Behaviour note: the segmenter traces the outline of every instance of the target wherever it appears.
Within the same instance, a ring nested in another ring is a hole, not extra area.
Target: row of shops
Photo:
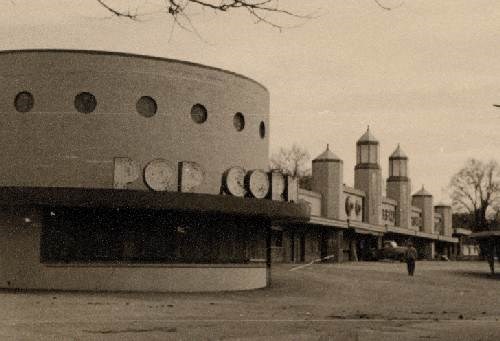
[[[308,222],[275,227],[279,242],[273,246],[274,262],[308,262],[319,260],[334,262],[365,260],[373,260],[373,252],[382,249],[385,241],[392,241],[403,247],[411,242],[417,249],[420,259],[432,260],[437,258],[456,259],[462,257],[464,249],[462,243],[470,231],[463,229],[453,229],[451,206],[439,203],[434,205],[432,194],[423,188],[411,195],[411,181],[408,175],[410,160],[399,145],[389,158],[389,174],[384,191],[379,158],[379,143],[369,128],[356,143],[357,161],[354,171],[355,185],[351,187],[345,185],[343,177],[343,162],[328,146],[324,152],[312,161],[312,191],[303,189],[299,190],[299,200],[308,204],[311,211],[311,216]]]

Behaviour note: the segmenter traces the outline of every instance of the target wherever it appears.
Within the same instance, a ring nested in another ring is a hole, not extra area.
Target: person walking
[[[417,257],[417,252],[415,248],[412,243],[413,242],[409,242],[407,246],[405,257],[407,265],[407,269],[409,277],[414,275],[415,266],[415,264]]]

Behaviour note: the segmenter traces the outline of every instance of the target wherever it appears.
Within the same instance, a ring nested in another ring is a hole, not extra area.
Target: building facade
[[[0,52],[0,113],[4,123],[0,127],[1,154],[0,185],[0,287],[30,289],[171,291],[244,290],[269,285],[272,227],[274,221],[289,223],[309,220],[308,206],[297,203],[297,182],[280,174],[268,174],[269,129],[269,93],[262,85],[243,76],[222,70],[180,61],[136,55],[90,51],[48,50],[24,50]]]
[[[405,245],[410,241],[416,246],[420,259],[433,259],[438,255],[445,255],[452,260],[458,253],[458,238],[453,236],[451,207],[443,204],[434,204],[432,195],[423,187],[412,195],[411,180],[409,174],[409,158],[399,145],[389,157],[389,176],[385,182],[385,197],[383,193],[383,181],[381,173],[379,142],[368,128],[356,143],[356,164],[354,168],[354,187],[345,186],[343,176],[343,162],[329,147],[320,155],[312,161],[312,191],[301,189],[299,193],[299,199],[307,202],[311,209],[311,217],[307,223],[293,224],[282,227],[278,234],[279,245],[274,244],[274,260],[285,262],[338,261],[371,259],[374,250],[381,250],[384,241],[394,241],[401,245]]]

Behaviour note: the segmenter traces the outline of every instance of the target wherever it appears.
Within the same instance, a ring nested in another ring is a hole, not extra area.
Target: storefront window
[[[193,216],[189,217],[171,213],[159,213],[155,211],[72,209],[58,209],[46,214],[42,228],[41,247],[41,262],[54,263],[89,263],[116,262],[139,263],[244,263],[248,261],[246,240],[253,227],[230,220],[203,217],[203,219]],[[256,224],[255,229],[261,228]]]

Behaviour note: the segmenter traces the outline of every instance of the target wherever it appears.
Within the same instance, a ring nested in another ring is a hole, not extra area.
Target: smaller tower
[[[365,206],[363,220],[368,223],[377,225],[381,225],[382,197],[382,182],[381,169],[379,165],[379,142],[371,133],[368,126],[367,131],[360,138],[356,144],[357,163],[355,167],[354,182],[354,187],[365,192]]]
[[[411,228],[411,183],[408,174],[408,157],[402,150],[399,144],[396,149],[389,158],[389,176],[386,183],[386,187],[387,197],[396,200],[398,203],[396,210],[395,222],[397,226],[404,228]]]
[[[312,161],[312,190],[322,194],[322,215],[328,218],[335,219],[345,219],[345,214],[342,203],[343,191],[343,161],[333,152],[329,148],[328,144],[326,150]]]
[[[439,203],[434,207],[436,212],[441,213],[443,226],[444,231],[443,231],[445,236],[452,236],[453,231],[452,228],[452,210],[451,206],[445,204]]]
[[[412,205],[416,206],[422,210],[422,226],[423,232],[430,233],[434,233],[434,215],[433,198],[432,194],[425,190],[424,186],[422,186],[421,190],[416,193],[412,195]]]

